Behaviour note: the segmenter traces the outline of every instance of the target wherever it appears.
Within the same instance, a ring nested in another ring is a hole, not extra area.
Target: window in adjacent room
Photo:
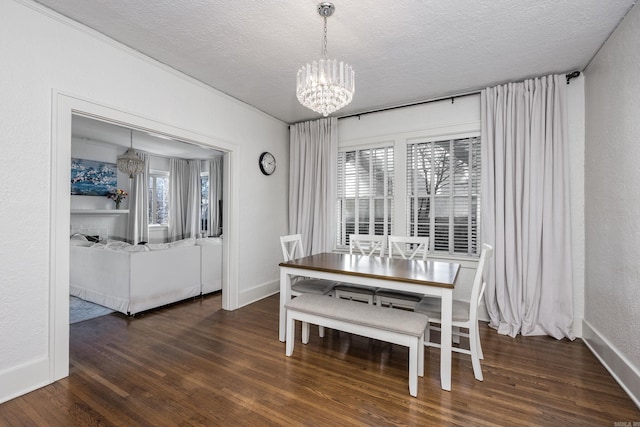
[[[169,219],[169,173],[156,173],[152,172],[149,176],[149,225],[168,225]]]
[[[337,203],[336,207],[337,229],[336,248],[348,248],[349,243],[348,238],[349,234],[364,234],[387,235],[391,233],[393,218],[393,146],[380,146],[339,152],[338,156]]]
[[[430,236],[430,250],[447,254],[478,255],[480,212],[480,137],[453,139],[407,144],[407,231],[409,236]]]
[[[209,215],[209,177],[208,173],[202,173],[200,177],[200,231],[208,235],[209,227],[208,223]]]

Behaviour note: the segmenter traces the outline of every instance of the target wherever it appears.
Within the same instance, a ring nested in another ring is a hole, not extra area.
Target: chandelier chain
[[[325,16],[323,17],[324,21],[324,27],[323,38],[322,57],[323,59],[327,59],[327,17]]]

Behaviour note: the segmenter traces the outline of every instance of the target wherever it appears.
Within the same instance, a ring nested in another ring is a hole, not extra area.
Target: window
[[[209,178],[208,174],[201,174],[200,179],[200,231],[209,234],[208,222],[209,212]]]
[[[167,225],[169,221],[169,175],[165,173],[151,173],[149,176],[149,225]]]
[[[430,250],[449,254],[478,255],[480,208],[480,137],[416,143],[407,145],[407,231],[409,236],[430,236]]]
[[[337,234],[336,243],[338,248],[347,248],[349,244],[348,234],[366,234],[387,235],[391,233],[393,206],[393,146],[378,147],[338,152],[337,218]]]

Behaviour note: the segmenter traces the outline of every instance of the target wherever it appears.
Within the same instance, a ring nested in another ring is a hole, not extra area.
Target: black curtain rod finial
[[[566,74],[566,80],[567,84],[570,84],[570,80],[574,78],[576,78],[580,76],[580,71],[576,71]]]

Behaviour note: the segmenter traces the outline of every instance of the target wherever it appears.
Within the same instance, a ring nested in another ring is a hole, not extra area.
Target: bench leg
[[[308,344],[310,335],[310,326],[308,322],[303,321],[302,324],[302,343],[304,344]]]
[[[409,347],[409,391],[411,396],[416,397],[417,395],[418,369],[418,357],[417,338],[416,342],[411,344]]]
[[[286,356],[289,357],[292,355],[294,347],[295,333],[295,319],[293,319],[291,315],[287,311],[286,320]]]

